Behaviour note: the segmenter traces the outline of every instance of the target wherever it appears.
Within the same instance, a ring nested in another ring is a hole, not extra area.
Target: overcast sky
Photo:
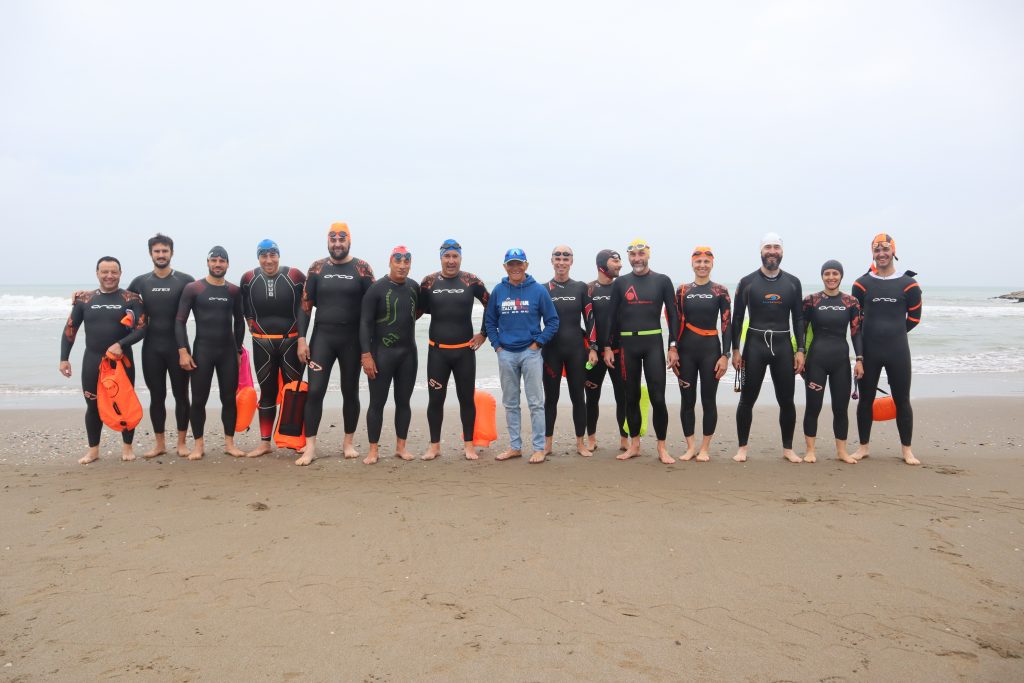
[[[577,279],[593,279],[593,253],[643,237],[653,245],[652,267],[679,281],[690,276],[689,254],[694,244],[711,244],[718,254],[714,279],[732,283],[758,265],[758,238],[769,229],[786,238],[784,268],[816,284],[821,261],[838,257],[853,276],[868,266],[870,236],[884,229],[897,238],[900,266],[918,271],[922,283],[1024,286],[1024,3],[1016,1],[540,2],[51,2],[2,0],[0,12],[0,221],[8,259],[1,282],[89,282],[99,254],[119,255],[129,277],[150,267],[144,241],[158,230],[175,237],[177,268],[201,276],[209,246],[222,243],[232,255],[231,280],[255,265],[255,243],[267,236],[281,243],[283,263],[303,267],[326,253],[325,232],[333,220],[350,222],[355,253],[383,274],[389,249],[400,242],[412,248],[414,277],[437,269],[437,246],[448,236],[463,242],[464,267],[493,282],[507,246],[526,248],[535,276],[550,278],[549,252],[559,242],[575,248]]]

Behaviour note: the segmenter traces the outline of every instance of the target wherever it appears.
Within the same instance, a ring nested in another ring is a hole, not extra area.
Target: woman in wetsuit
[[[681,420],[687,449],[681,460],[688,461],[695,456],[698,461],[704,462],[710,460],[709,449],[717,424],[717,408],[716,397],[719,381],[728,369],[728,358],[732,341],[730,325],[731,313],[731,300],[727,288],[710,280],[710,274],[714,264],[714,254],[709,246],[697,246],[690,257],[695,279],[691,283],[682,285],[676,290],[676,306],[681,327],[678,334],[680,363],[676,371],[681,395]],[[695,441],[695,412],[698,378],[700,383],[700,394],[703,411],[703,439],[698,453]],[[719,324],[721,337],[719,341]]]
[[[845,333],[849,329],[856,357],[854,375],[858,380],[863,375],[862,346],[860,331],[860,305],[856,298],[839,290],[843,275],[843,265],[835,259],[824,262],[820,271],[825,290],[806,296],[802,305],[805,334],[814,338],[809,348],[803,376],[805,382],[806,402],[803,426],[807,450],[803,461],[812,463],[816,461],[815,446],[818,418],[822,407],[826,383],[830,390],[833,415],[833,430],[836,441],[837,459],[853,465],[856,461],[847,453],[848,411],[851,389],[849,351]]]

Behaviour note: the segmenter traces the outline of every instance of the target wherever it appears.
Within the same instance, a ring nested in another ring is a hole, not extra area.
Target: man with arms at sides
[[[792,444],[796,421],[796,410],[794,401],[795,377],[804,368],[804,327],[802,317],[802,287],[799,279],[780,269],[783,253],[783,240],[777,233],[767,233],[761,240],[760,255],[763,266],[740,280],[734,298],[733,331],[733,367],[743,374],[742,388],[736,415],[739,448],[733,459],[738,462],[746,461],[754,405],[759,395],[766,371],[770,370],[780,411],[779,420],[784,456],[789,462],[798,463],[803,460],[794,453]],[[750,319],[745,343],[740,351],[744,320],[749,309]],[[790,318],[797,348],[795,354],[790,338]]]
[[[264,239],[257,246],[258,267],[245,273],[240,282],[244,312],[249,328],[253,349],[252,357],[260,390],[259,409],[261,445],[247,453],[247,457],[257,457],[271,452],[280,375],[286,383],[298,380],[303,372],[297,356],[298,322],[305,276],[300,270],[280,265],[280,248],[274,240]]]
[[[600,408],[600,401],[604,379],[607,374],[611,379],[616,408],[615,412],[618,432],[620,437],[620,451],[628,450],[629,442],[624,426],[625,422],[625,406],[623,381],[620,369],[614,368],[610,369],[604,362],[596,362],[587,370],[585,388],[587,407],[587,430],[588,438],[587,449],[593,452],[597,447],[596,431]],[[611,292],[612,283],[619,275],[622,265],[619,253],[609,249],[599,251],[596,257],[597,278],[588,284],[588,295],[591,299],[594,322],[594,331],[598,340],[607,338],[607,328],[609,324]],[[619,364],[620,349],[613,347],[613,353],[616,359],[615,364]]]
[[[914,271],[897,272],[894,263],[897,259],[895,240],[889,234],[881,233],[872,240],[873,269],[858,279],[853,286],[853,293],[861,305],[863,320],[863,361],[864,373],[861,381],[857,417],[860,446],[852,457],[857,460],[868,457],[870,450],[869,444],[873,418],[873,405],[882,369],[885,369],[896,411],[896,420],[904,462],[910,465],[921,464],[912,452],[913,418],[910,395],[912,369],[908,333],[920,323],[922,311],[922,291],[914,277]]]
[[[216,371],[221,403],[221,415],[225,438],[225,452],[238,458],[246,454],[235,445],[234,432],[237,414],[236,397],[239,378],[239,366],[245,330],[245,324],[239,287],[224,280],[229,264],[228,254],[223,247],[215,246],[209,252],[207,262],[209,275],[186,286],[182,294],[176,318],[176,336],[179,349],[179,365],[191,374],[192,400],[190,411],[190,420],[195,441],[193,449],[188,456],[191,461],[204,457],[206,405],[211,389],[213,376]],[[186,323],[191,313],[195,319],[196,334],[193,353],[190,353]]]
[[[88,450],[78,463],[87,464],[98,459],[102,425],[96,394],[98,388],[100,363],[106,355],[116,358],[125,357],[127,373],[134,386],[135,375],[130,346],[142,339],[146,333],[146,319],[142,302],[138,294],[120,289],[121,266],[119,260],[111,256],[104,256],[97,261],[96,274],[99,285],[97,290],[76,294],[62,337],[59,370],[64,377],[70,378],[73,373],[69,357],[80,326],[85,325],[86,346],[82,363],[82,387],[87,407],[85,418],[88,443]],[[135,459],[132,443],[135,430],[124,430],[122,434],[122,461],[130,461]]]
[[[418,362],[415,341],[415,323],[421,312],[419,305],[419,288],[408,277],[411,267],[412,255],[405,246],[395,246],[390,255],[388,275],[372,284],[363,299],[359,333],[362,352],[361,361],[363,369],[369,380],[370,402],[366,418],[370,450],[363,464],[375,464],[379,456],[379,442],[383,421],[383,412],[392,383],[394,387],[396,445],[395,455],[406,461],[414,459],[406,444],[411,417],[410,399],[415,385]]]
[[[727,370],[729,353],[732,340],[730,327],[731,301],[727,288],[709,279],[714,263],[714,253],[709,246],[696,246],[690,258],[695,280],[688,284],[680,285],[676,293],[676,302],[681,329],[678,335],[680,362],[677,374],[681,397],[681,420],[688,450],[679,459],[688,461],[696,456],[697,461],[705,462],[710,459],[709,449],[717,424],[717,391],[719,382]],[[702,430],[703,438],[698,452],[696,446],[695,434],[697,389],[698,379],[703,413]],[[719,343],[719,324],[722,339]]]
[[[526,273],[529,264],[525,252],[517,247],[506,251],[503,263],[507,275],[491,292],[485,314],[485,326],[488,338],[497,352],[502,395],[511,447],[496,456],[496,461],[522,457],[520,394],[522,385],[525,389],[530,415],[533,452],[528,462],[536,464],[544,462],[545,428],[541,348],[553,338],[559,327],[559,318],[547,290]]]
[[[299,319],[298,360],[309,367],[308,392],[304,416],[306,444],[303,454],[296,461],[296,465],[309,465],[317,456],[317,438],[324,402],[333,366],[337,362],[340,368],[344,431],[343,454],[345,458],[355,458],[359,455],[352,443],[360,412],[359,379],[361,366],[359,334],[360,316],[363,297],[375,279],[369,263],[350,255],[351,230],[345,222],[331,224],[327,234],[328,257],[314,262],[307,273]],[[306,341],[311,315],[316,308],[316,321],[309,346]]]
[[[441,270],[424,278],[420,285],[420,303],[423,313],[431,315],[427,365],[429,399],[426,411],[431,443],[421,459],[430,461],[440,455],[441,430],[449,378],[454,375],[455,385],[460,408],[465,459],[477,460],[478,456],[473,443],[476,414],[475,403],[476,351],[486,339],[483,323],[479,331],[473,330],[472,315],[475,300],[486,307],[489,295],[483,282],[474,274],[461,270],[462,247],[455,239],[447,239],[440,246]]]
[[[627,430],[631,440],[629,448],[616,459],[625,460],[640,455],[641,408],[641,374],[645,377],[651,402],[653,427],[656,433],[658,457],[662,463],[671,464],[675,462],[666,447],[668,416],[665,400],[666,368],[677,368],[679,361],[675,336],[679,327],[672,282],[667,276],[653,271],[649,267],[651,248],[645,240],[636,239],[626,247],[632,272],[617,278],[612,286],[608,335],[602,343],[605,364],[611,369],[615,364],[614,346],[621,348],[619,370],[625,385]],[[667,345],[667,362],[661,323],[663,310],[668,318],[669,339]]]
[[[584,442],[587,413],[584,388],[587,362],[597,364],[598,357],[591,302],[586,283],[570,279],[570,271],[573,261],[573,252],[567,245],[559,245],[553,249],[551,260],[555,276],[546,284],[559,319],[559,328],[553,339],[543,347],[545,407],[545,455],[551,454],[562,376],[564,370],[571,402],[577,454],[586,457],[593,455]]]

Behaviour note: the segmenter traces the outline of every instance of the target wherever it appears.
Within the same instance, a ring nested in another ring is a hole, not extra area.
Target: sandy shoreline
[[[4,520],[0,527],[0,678],[7,680],[444,680],[1008,680],[1024,678],[1024,442],[1019,425],[1024,399],[916,400],[918,469],[901,464],[893,424],[883,425],[874,438],[875,457],[856,466],[841,466],[823,438],[817,465],[791,465],[778,458],[776,415],[760,408],[754,424],[751,463],[733,464],[733,410],[723,407],[713,462],[662,466],[651,457],[620,464],[606,448],[590,460],[558,455],[542,466],[492,461],[500,441],[476,464],[457,458],[456,418],[447,414],[445,458],[431,463],[386,460],[374,467],[333,457],[299,469],[284,454],[245,462],[217,454],[198,464],[166,457],[126,464],[104,454],[118,443],[106,435],[103,461],[85,468],[74,463],[85,444],[80,411],[0,411],[6,446],[0,450]],[[425,419],[417,410],[410,440],[418,453],[425,445]],[[559,452],[570,445],[567,413],[559,422]],[[336,453],[341,434],[334,428],[322,440]],[[615,439],[606,418],[600,436],[609,446]],[[681,439],[676,416],[669,437]]]

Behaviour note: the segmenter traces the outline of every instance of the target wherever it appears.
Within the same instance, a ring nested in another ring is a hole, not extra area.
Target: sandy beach
[[[661,465],[645,440],[645,458],[616,462],[611,420],[603,416],[602,447],[590,461],[570,454],[569,414],[560,416],[556,455],[543,465],[493,461],[499,442],[474,463],[459,458],[455,413],[446,417],[444,458],[428,463],[385,459],[375,467],[339,459],[338,416],[325,416],[324,450],[335,456],[298,469],[288,452],[246,461],[215,453],[195,464],[172,456],[121,464],[116,435],[105,432],[102,460],[85,468],[74,463],[85,447],[81,410],[2,410],[0,561],[0,680],[70,680],[249,681],[439,681],[914,680],[1010,681],[1024,679],[1024,436],[1020,427],[1024,398],[915,400],[917,469],[901,463],[894,424],[876,425],[872,458],[852,467],[834,461],[826,411],[821,422],[817,464],[792,465],[779,458],[775,412],[760,406],[755,421],[749,463],[734,464],[734,408],[724,406],[712,462]],[[417,453],[426,446],[425,415],[417,409],[410,441]],[[679,454],[681,433],[675,411],[669,434]],[[140,453],[150,445],[147,419],[136,441]],[[253,447],[257,435],[240,436],[242,447]]]

